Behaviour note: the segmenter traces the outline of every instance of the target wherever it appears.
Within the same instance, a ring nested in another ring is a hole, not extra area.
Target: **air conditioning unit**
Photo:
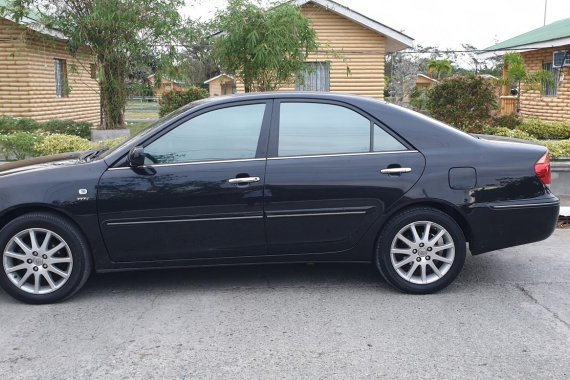
[[[553,67],[557,68],[564,67],[570,67],[570,51],[557,51],[553,53]]]

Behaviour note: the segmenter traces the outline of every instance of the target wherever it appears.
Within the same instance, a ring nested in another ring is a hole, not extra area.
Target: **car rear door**
[[[111,258],[119,262],[218,258],[266,254],[263,208],[263,191],[268,133],[272,101],[261,100],[250,102],[241,102],[202,111],[144,143],[145,154],[150,158],[146,166],[138,168],[124,167],[110,168],[100,179],[98,194],[98,206],[101,229]]]
[[[330,101],[300,100],[288,100],[275,101],[265,184],[265,198],[266,224],[269,255],[339,252],[349,249],[357,243],[374,221],[388,209],[414,185],[422,174],[425,164],[424,156],[388,129],[359,110],[347,104]]]

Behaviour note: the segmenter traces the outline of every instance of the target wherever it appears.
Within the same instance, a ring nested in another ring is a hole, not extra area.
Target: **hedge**
[[[80,137],[62,134],[51,134],[44,138],[40,143],[35,146],[36,153],[40,155],[50,155],[69,152],[83,151],[91,149],[93,145],[91,141]]]
[[[68,120],[52,120],[45,122],[38,122],[32,119],[26,118],[17,118],[6,116],[0,116],[0,134],[10,134],[18,132],[44,132],[58,134],[63,134],[72,135],[84,138],[89,138],[90,134],[91,124],[87,122]]]
[[[8,160],[14,158],[18,160],[24,159],[28,156],[36,156],[36,145],[41,143],[45,137],[41,134],[30,132],[17,132],[6,135],[0,135],[0,150],[5,160]]]
[[[39,155],[50,155],[71,152],[76,152],[105,147],[111,148],[124,142],[128,138],[124,137],[96,142],[92,142],[89,140],[75,136],[59,134],[52,134],[47,136],[35,146],[35,153]]]
[[[543,140],[538,142],[538,144],[542,145],[547,147],[550,153],[550,157],[554,159],[565,157],[570,157],[570,140]]]
[[[516,126],[516,128],[529,134],[539,139],[550,139],[554,140],[561,139],[570,139],[570,122],[550,122],[533,119],[530,119],[523,121],[521,125]]]
[[[547,147],[550,153],[551,158],[555,159],[565,157],[570,157],[570,139],[562,140],[540,140],[524,131],[516,129],[511,129],[504,127],[486,127],[482,130],[484,134],[508,137],[522,139],[540,145]]]
[[[191,87],[191,88],[184,90],[179,91],[177,90],[170,91],[163,94],[159,101],[160,108],[159,113],[160,117],[164,116],[191,102],[209,97],[209,93],[207,90],[197,87]]]

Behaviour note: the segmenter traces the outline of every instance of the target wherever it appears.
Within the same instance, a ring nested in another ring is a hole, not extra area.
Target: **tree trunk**
[[[127,100],[125,87],[126,73],[124,68],[127,65],[123,65],[118,61],[100,60],[103,74],[99,84],[101,95],[103,118],[102,129],[117,129],[124,128],[124,112]]]

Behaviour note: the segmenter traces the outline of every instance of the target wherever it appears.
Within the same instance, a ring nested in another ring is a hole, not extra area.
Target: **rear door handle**
[[[389,168],[383,169],[382,168],[381,173],[386,174],[397,174],[408,173],[412,171],[412,169],[410,168],[398,167],[394,167],[396,168]]]
[[[246,184],[258,182],[260,181],[260,177],[244,177],[242,178],[233,178],[228,180],[229,183],[234,184]]]

